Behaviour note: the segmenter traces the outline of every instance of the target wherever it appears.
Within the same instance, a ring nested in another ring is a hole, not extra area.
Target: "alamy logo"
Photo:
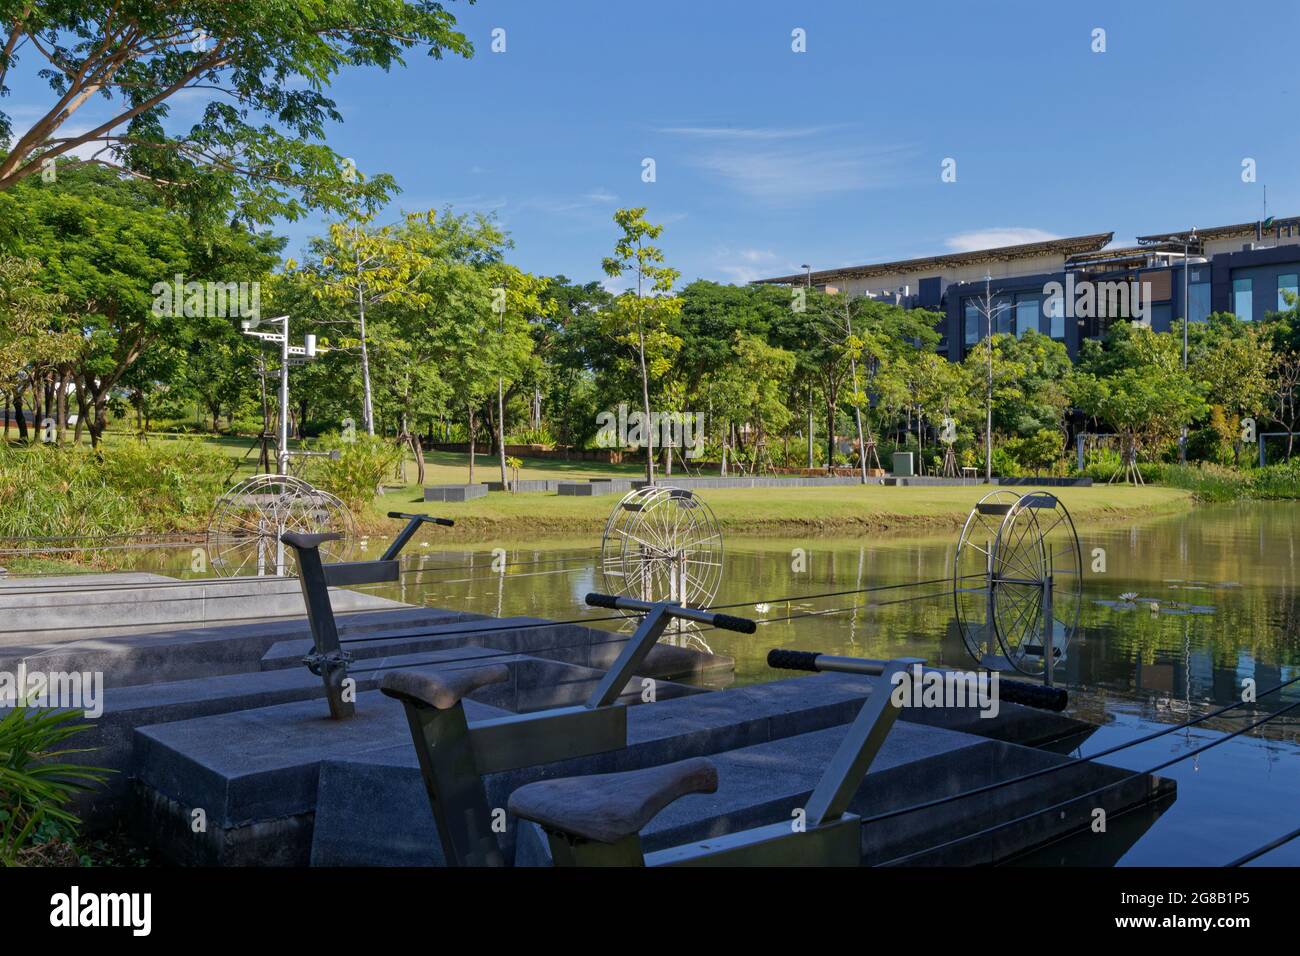
[[[950,670],[927,669],[916,663],[909,669],[897,671],[891,675],[891,702],[897,707],[958,708],[979,708],[981,718],[996,718],[1000,708],[998,695],[999,675],[995,672],[988,674]]]
[[[103,712],[103,672],[28,671],[24,662],[20,662],[16,672],[0,671],[0,708],[16,706],[35,706],[84,710],[86,718],[99,718]]]
[[[1076,283],[1073,273],[1067,273],[1065,284],[1052,280],[1043,286],[1045,312],[1049,315],[1062,315],[1068,318],[1130,318],[1143,324],[1150,323],[1150,282],[1099,282],[1084,280]]]
[[[81,893],[78,886],[73,885],[68,893],[56,893],[51,898],[50,925],[61,928],[94,927],[130,927],[136,937],[148,936],[151,931],[151,893]]]
[[[629,411],[627,403],[620,403],[617,413],[610,411],[601,411],[596,418],[598,429],[596,445],[603,448],[645,448],[653,437],[654,448],[684,448],[684,456],[689,459],[699,458],[704,453],[704,413],[674,412],[651,412],[648,427],[643,412],[639,410]]]
[[[255,326],[260,318],[260,282],[214,282],[184,281],[184,275],[177,273],[172,282],[160,281],[151,286],[151,294],[155,296],[151,311],[155,316],[236,318],[253,320]]]

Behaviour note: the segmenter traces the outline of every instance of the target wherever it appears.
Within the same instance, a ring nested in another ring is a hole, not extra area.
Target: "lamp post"
[[[807,466],[810,471],[815,468],[813,441],[814,443],[813,431],[814,425],[812,404],[813,400],[812,386],[810,381],[808,388],[808,428],[807,453],[808,461]],[[801,268],[805,270],[806,276],[806,288],[810,290],[811,286],[811,264],[801,264]]]
[[[281,361],[281,375],[279,397],[279,415],[277,443],[277,474],[286,476],[289,472],[288,427],[289,387],[288,369],[291,364],[301,364],[317,355],[316,335],[309,334],[304,337],[304,345],[300,347],[289,345],[289,315],[266,320],[268,324],[281,326],[283,331],[278,333],[257,331],[255,326],[262,323],[246,320],[240,323],[244,334],[280,345]]]
[[[985,311],[987,324],[987,331],[986,348],[988,357],[987,366],[986,421],[986,483],[991,484],[991,463],[992,443],[991,439],[992,419],[993,373],[993,347],[992,343],[993,331],[993,313],[990,287],[992,274],[986,273]]]

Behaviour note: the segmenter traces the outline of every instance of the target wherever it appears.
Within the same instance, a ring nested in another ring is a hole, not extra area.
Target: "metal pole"
[[[986,288],[985,307],[988,335],[986,342],[986,346],[988,354],[988,370],[986,405],[986,483],[991,484],[991,461],[992,445],[991,438],[992,416],[993,372],[992,340],[993,332],[993,319],[990,286],[992,276],[986,273]]]
[[[1044,676],[1044,684],[1048,687],[1053,686],[1054,652],[1053,646],[1054,640],[1054,614],[1052,604],[1052,595],[1053,575],[1050,569],[1043,584],[1042,612],[1043,616],[1043,649],[1045,665]]]
[[[281,360],[280,405],[278,429],[277,474],[288,475],[288,418],[289,396],[289,318],[286,314],[282,319],[283,335],[281,342]]]
[[[1189,284],[1190,266],[1189,259],[1190,237],[1185,237],[1183,244],[1184,259],[1183,263],[1184,269],[1183,324],[1182,366],[1185,373],[1188,367],[1188,328],[1190,304],[1189,297]],[[1188,430],[1185,424],[1180,431],[1179,454],[1180,464],[1186,464]]]

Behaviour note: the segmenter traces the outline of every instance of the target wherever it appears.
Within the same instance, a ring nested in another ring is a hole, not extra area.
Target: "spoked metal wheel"
[[[953,593],[958,628],[966,648],[977,663],[997,669],[1005,665],[1001,658],[1003,653],[995,632],[989,579],[993,566],[993,554],[1003,519],[1020,496],[1008,490],[997,490],[984,495],[968,515],[959,539],[954,564]]]
[[[1055,495],[1044,493],[1026,494],[1013,504],[1004,518],[994,545],[992,585],[995,630],[1003,652],[1013,667],[1026,674],[1041,674],[1047,663],[1044,649],[1049,634],[1054,666],[1065,660],[1067,647],[1077,628],[1082,605],[1082,557],[1077,535],[1069,512]]]
[[[301,478],[268,474],[245,479],[219,498],[214,508],[207,532],[207,548],[213,572],[225,577],[296,574],[292,550],[281,544],[280,535],[287,531],[311,533],[341,532],[343,539],[326,542],[319,548],[325,562],[349,560],[354,529],[351,515],[346,505],[335,496],[315,488]]]
[[[605,528],[601,550],[601,568],[605,589],[610,593],[652,602],[669,600],[692,608],[708,607],[715,598],[721,580],[723,564],[723,540],[715,518],[708,506],[690,490],[663,486],[651,486],[628,493],[613,510]]]

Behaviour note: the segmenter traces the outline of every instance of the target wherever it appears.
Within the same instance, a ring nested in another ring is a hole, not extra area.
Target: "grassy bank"
[[[990,490],[983,486],[951,487],[891,487],[871,485],[784,489],[710,489],[699,493],[714,511],[724,532],[735,534],[779,536],[946,532],[959,527],[976,501]],[[599,535],[618,496],[584,498],[542,494],[495,494],[463,504],[423,503],[414,487],[384,494],[377,502],[378,511],[398,510],[440,514],[457,520],[455,529],[440,529],[438,537],[461,541]],[[1161,487],[1095,486],[1060,490],[1060,495],[1078,524],[1132,519],[1175,513],[1190,507],[1193,499],[1189,491]],[[372,531],[391,531],[392,521],[376,517],[365,522]]]

